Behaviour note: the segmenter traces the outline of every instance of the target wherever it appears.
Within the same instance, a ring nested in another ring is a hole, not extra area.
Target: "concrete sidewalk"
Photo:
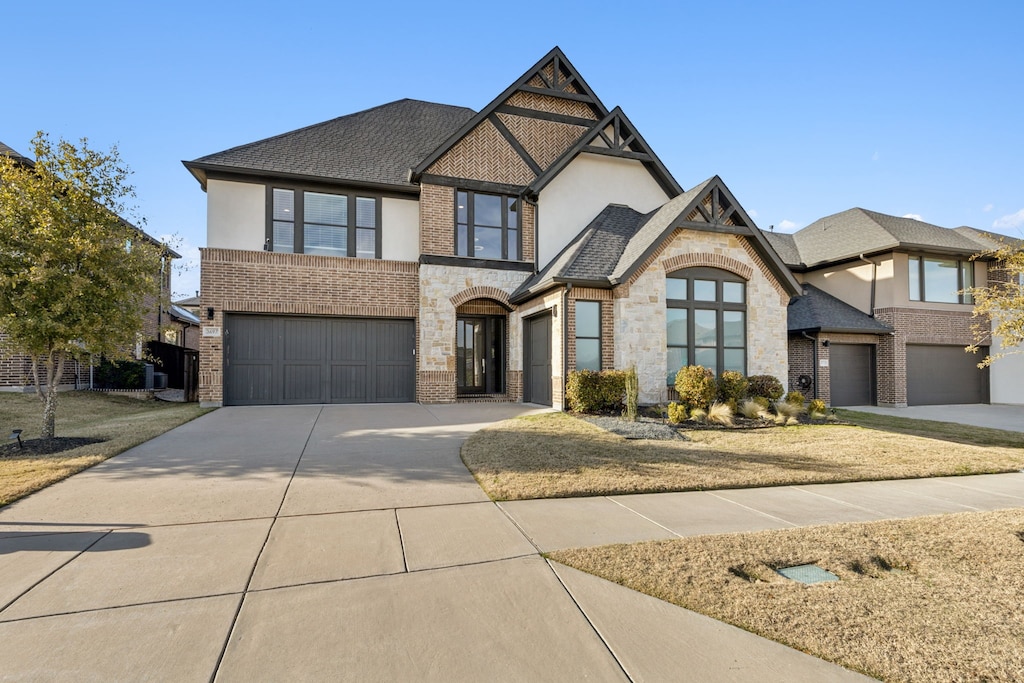
[[[458,457],[464,438],[488,422],[524,412],[524,406],[478,404],[449,406],[311,406],[221,409],[0,511],[0,675],[6,680],[72,679],[77,680],[580,680],[864,680],[857,675],[768,640],[542,559],[537,548],[606,541],[612,530],[635,530],[637,519],[671,536],[669,516],[645,522],[638,497],[627,507],[612,499],[547,503],[611,510],[583,523],[562,512],[563,531],[531,521],[527,504],[499,507],[488,501]],[[650,506],[677,507],[674,516],[688,516],[670,497],[650,499]],[[714,510],[705,507],[693,513],[713,527]],[[1016,497],[1016,482],[1007,480],[1007,498]]]

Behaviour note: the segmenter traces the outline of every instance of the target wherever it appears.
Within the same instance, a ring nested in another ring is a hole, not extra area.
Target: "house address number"
[[[207,326],[202,328],[202,337],[221,337],[221,328],[216,326]]]

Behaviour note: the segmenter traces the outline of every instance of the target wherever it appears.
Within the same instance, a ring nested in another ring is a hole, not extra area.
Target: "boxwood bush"
[[[607,370],[599,372],[587,370],[569,372],[566,390],[566,397],[569,410],[580,413],[621,413],[625,394],[625,371]]]

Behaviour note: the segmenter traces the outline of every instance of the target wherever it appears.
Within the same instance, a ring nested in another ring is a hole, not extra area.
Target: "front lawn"
[[[90,392],[62,392],[58,398],[56,433],[58,439],[74,439],[77,447],[50,453],[38,452],[46,449],[30,448],[20,451],[15,441],[0,442],[0,507],[5,505],[131,448],[207,412],[195,403],[170,403],[154,400],[145,401],[116,395]],[[34,394],[0,393],[0,429],[5,438],[15,428],[23,429],[22,440],[26,441],[38,437],[42,414],[42,404]]]
[[[556,561],[737,626],[855,670],[889,681],[1018,681],[1024,669],[1024,614],[1020,609],[1024,588],[1024,508],[997,512],[972,513],[740,534],[732,534],[561,551],[549,555]],[[782,577],[774,569],[812,563],[840,577],[838,582],[804,585]]]
[[[1016,471],[1024,467],[1024,434],[956,425],[957,442],[896,432],[891,428],[867,428],[850,425],[806,425],[753,430],[685,431],[690,440],[654,441],[628,440],[565,413],[547,413],[506,420],[474,434],[462,448],[462,459],[484,489],[495,500],[602,495],[940,476]]]

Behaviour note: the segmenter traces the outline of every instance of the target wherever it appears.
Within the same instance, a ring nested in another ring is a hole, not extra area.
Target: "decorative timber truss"
[[[643,163],[670,196],[678,195],[682,189],[619,108],[609,112],[590,87],[557,46],[539,61],[411,171],[410,180],[438,184],[522,194],[532,198],[580,153],[587,152],[637,160]]]

